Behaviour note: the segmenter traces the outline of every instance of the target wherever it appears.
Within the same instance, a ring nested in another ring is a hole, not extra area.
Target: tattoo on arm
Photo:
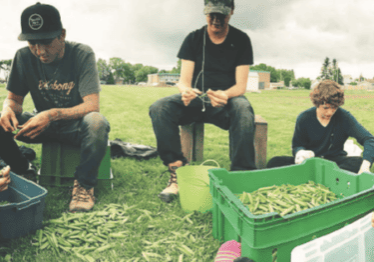
[[[87,114],[91,112],[99,112],[99,98],[98,94],[93,94],[86,96],[83,98],[84,102],[76,106],[69,108],[57,108],[50,110],[50,112],[48,116],[51,121],[62,120],[67,120],[78,119],[83,117]]]
[[[17,101],[7,98],[4,101],[3,106],[3,110],[4,110],[8,107],[16,114],[21,114],[23,110],[22,105],[20,105]]]

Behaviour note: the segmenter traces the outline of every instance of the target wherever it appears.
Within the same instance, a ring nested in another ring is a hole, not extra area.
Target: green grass
[[[212,237],[212,218],[211,214],[194,213],[186,219],[186,213],[182,210],[178,201],[168,204],[163,203],[157,198],[157,194],[165,187],[168,179],[167,174],[160,178],[160,174],[166,170],[159,158],[155,158],[148,160],[138,160],[130,158],[112,160],[112,167],[114,175],[114,190],[95,190],[96,201],[95,210],[101,210],[105,204],[114,203],[124,204],[136,207],[128,211],[129,221],[117,231],[128,231],[128,238],[118,241],[116,247],[111,250],[101,253],[98,261],[155,261],[212,261],[221,243]],[[119,138],[127,142],[156,146],[156,142],[148,112],[149,106],[158,99],[177,92],[177,88],[157,88],[130,86],[104,86],[101,95],[101,113],[106,116],[111,125],[110,139]],[[255,111],[268,121],[268,149],[267,160],[277,155],[291,155],[291,141],[296,117],[302,111],[312,106],[309,97],[309,90],[277,90],[246,94]],[[6,261],[3,257],[7,254],[11,255],[13,261],[82,261],[75,256],[64,253],[58,258],[50,251],[41,251],[30,245],[33,234],[24,237],[0,243],[0,261]],[[211,125],[206,125],[205,133],[204,158],[217,160],[223,168],[229,169],[230,163],[228,154],[229,150],[228,132]],[[67,212],[71,191],[67,189],[49,188],[44,213],[44,220],[61,217],[63,212]],[[351,112],[370,132],[374,134],[374,121],[372,121],[372,97],[361,99],[347,99],[343,107]],[[25,145],[32,148],[38,153],[34,164],[40,167],[41,145]],[[34,108],[29,95],[25,98],[24,111],[30,111]],[[351,91],[346,95],[371,95],[371,92]],[[0,85],[0,103],[6,96],[4,85]],[[184,249],[182,245],[187,246],[192,252]]]

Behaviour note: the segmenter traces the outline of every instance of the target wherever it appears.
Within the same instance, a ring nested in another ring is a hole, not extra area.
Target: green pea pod
[[[280,216],[284,216],[289,213],[292,212],[295,207],[296,206],[292,206],[288,208],[283,211],[280,215]]]

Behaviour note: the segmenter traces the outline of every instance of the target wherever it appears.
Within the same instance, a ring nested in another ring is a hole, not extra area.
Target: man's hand
[[[11,167],[7,166],[1,170],[0,175],[0,192],[4,191],[8,189],[8,185],[11,181],[9,173],[10,172],[10,168]]]
[[[5,107],[1,113],[0,124],[3,129],[7,132],[11,132],[15,131],[18,127],[18,121],[14,112],[10,107]]]
[[[49,126],[51,122],[48,111],[44,111],[29,119],[22,127],[22,128],[17,134],[14,138],[17,139],[20,137],[29,137],[27,138],[33,139],[42,133]]]
[[[371,218],[372,226],[373,228],[374,226],[374,211],[372,214],[372,220]]]
[[[295,156],[295,164],[299,164],[303,162],[305,160],[311,158],[315,156],[314,152],[310,150],[299,150]]]
[[[199,95],[203,93],[199,90],[195,88],[193,89],[187,89],[187,90],[182,92],[182,100],[185,106],[188,106],[192,100],[196,98],[198,94]]]
[[[370,173],[370,162],[367,160],[363,160],[362,164],[358,173],[359,174],[364,173],[362,172],[366,172]]]
[[[229,98],[228,97],[226,93],[222,90],[218,90],[214,91],[210,89],[206,92],[210,100],[213,107],[222,107],[226,105]]]

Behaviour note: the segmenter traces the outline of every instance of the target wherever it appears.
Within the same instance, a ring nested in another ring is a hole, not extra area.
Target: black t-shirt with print
[[[100,92],[99,78],[96,63],[95,55],[91,48],[82,44],[67,41],[64,55],[62,59],[56,63],[44,64],[30,52],[29,46],[18,50],[13,61],[8,83],[6,88],[14,94],[25,97],[30,91],[30,93],[36,108],[39,112],[53,108],[67,108],[75,106],[83,102],[82,97],[94,93]]]
[[[229,25],[229,31],[227,36],[223,43],[219,44],[214,44],[210,39],[206,32],[206,26],[190,33],[185,39],[178,54],[178,58],[193,61],[195,62],[192,84],[192,86],[202,90],[202,75],[196,80],[202,68],[204,37],[205,35],[205,55],[204,78],[204,91],[208,90],[209,88],[213,90],[225,90],[236,84],[235,73],[236,67],[240,65],[253,65],[253,53],[250,39],[247,34],[234,27]]]

